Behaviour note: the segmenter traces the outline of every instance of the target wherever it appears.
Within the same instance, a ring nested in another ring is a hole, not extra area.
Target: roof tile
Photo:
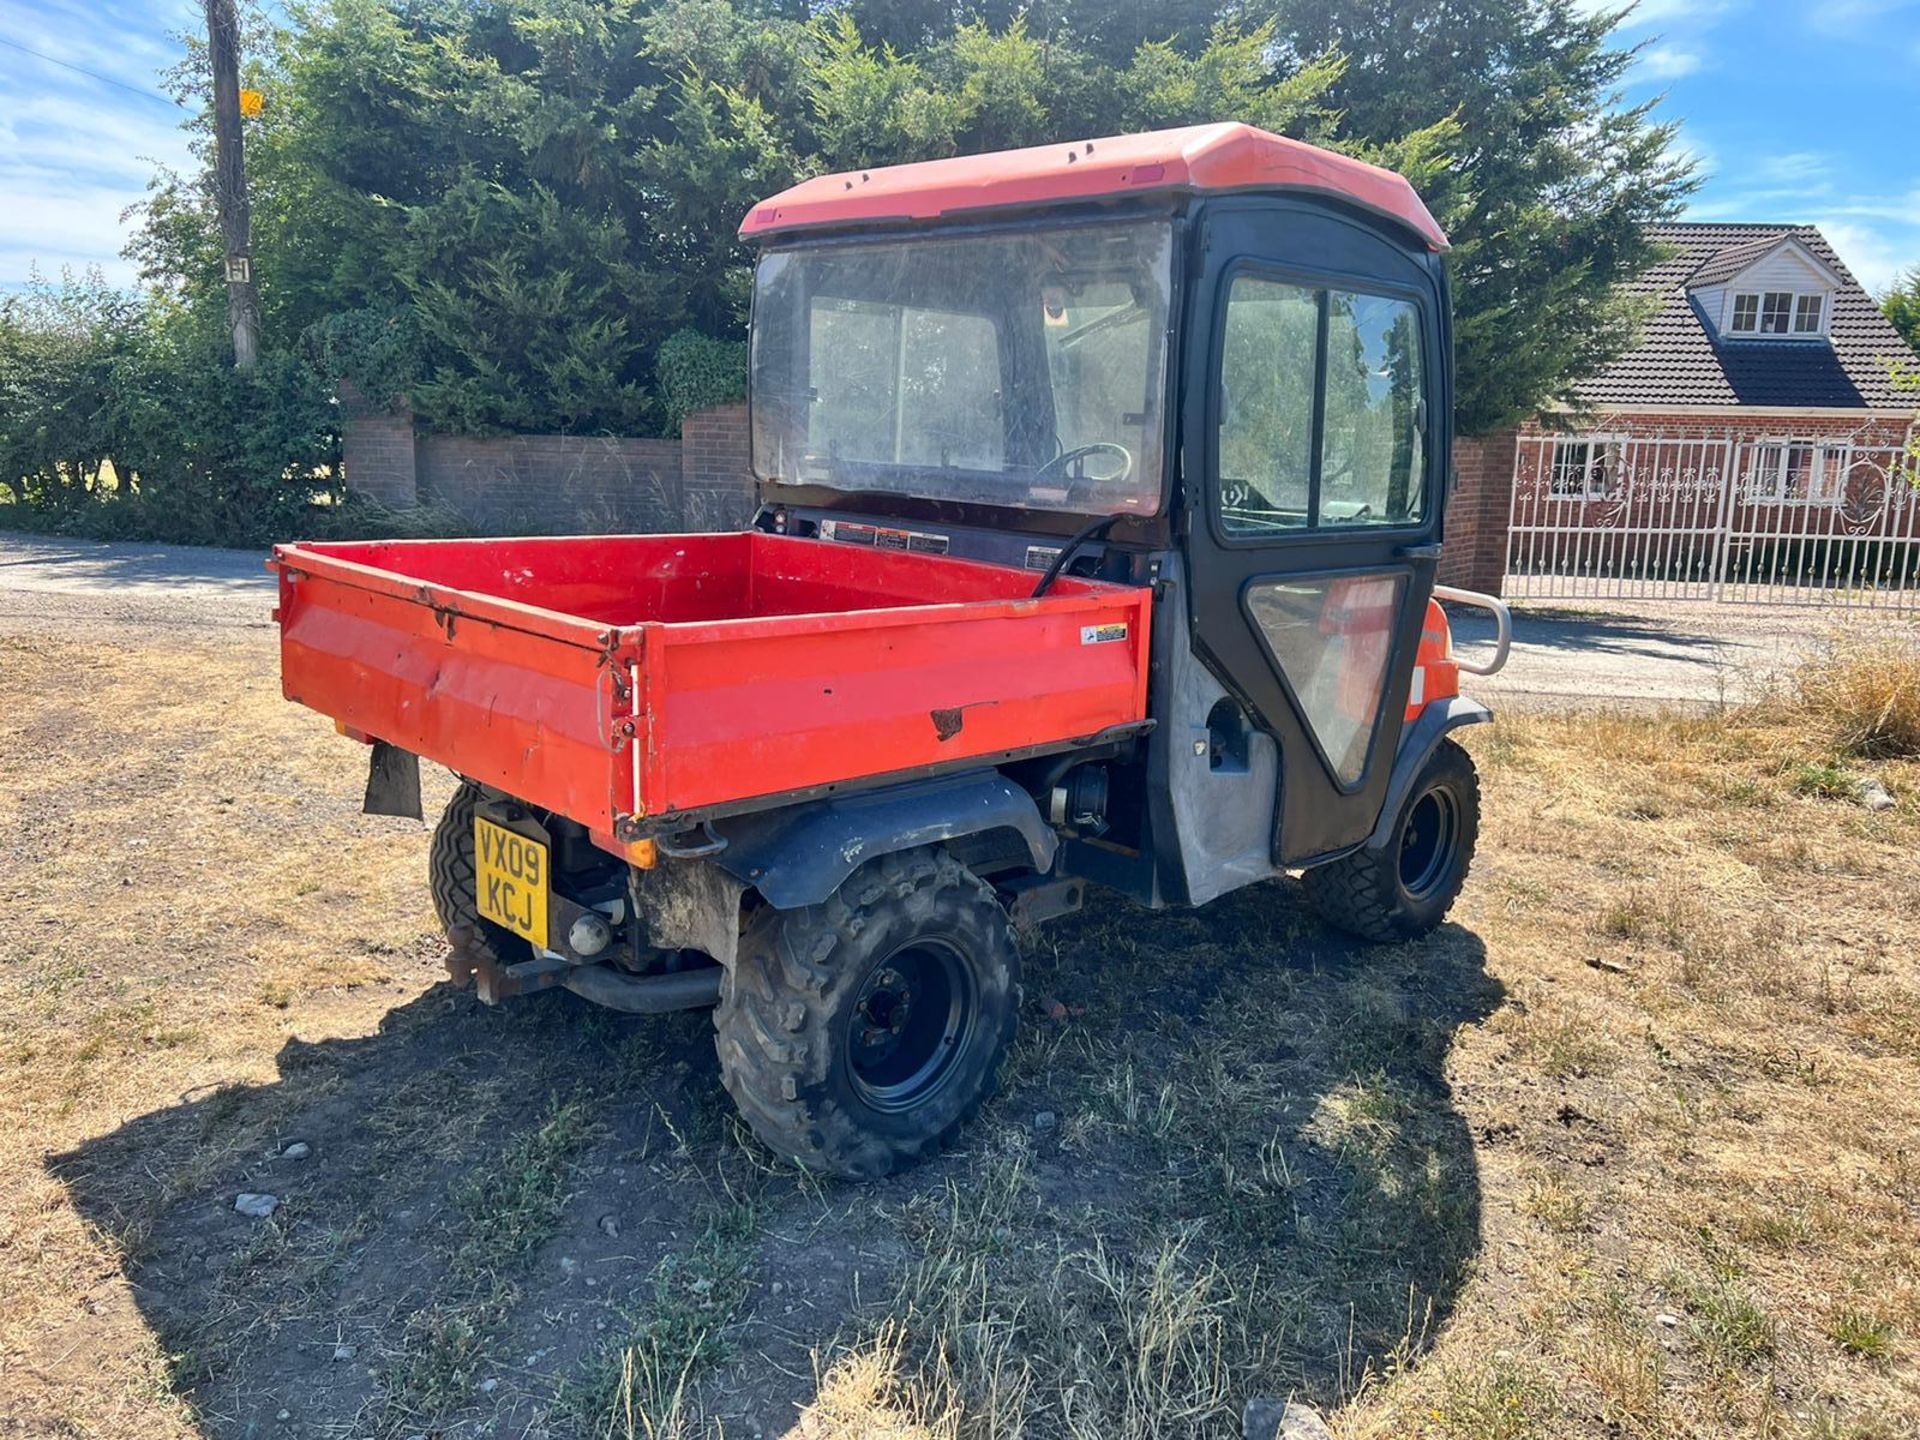
[[[1666,257],[1626,287],[1657,302],[1638,347],[1576,389],[1584,404],[1608,408],[1690,405],[1912,410],[1915,397],[1892,384],[1887,362],[1920,363],[1917,357],[1815,227],[1784,225],[1671,224],[1651,227],[1652,236],[1668,250]],[[1834,299],[1830,341],[1718,341],[1688,291],[1688,284],[1714,283],[1702,275],[1729,278],[1790,236],[1836,272],[1843,282]]]

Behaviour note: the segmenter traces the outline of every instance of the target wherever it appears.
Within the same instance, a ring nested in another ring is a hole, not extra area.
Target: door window
[[[1220,392],[1219,478],[1221,522],[1229,534],[1254,534],[1274,529],[1305,528],[1308,520],[1312,471],[1312,430],[1320,297],[1313,290],[1244,276],[1234,280],[1226,313]]]
[[[1395,573],[1261,581],[1248,587],[1245,601],[1251,618],[1265,640],[1334,774],[1343,787],[1354,787],[1364,775],[1385,692],[1388,665],[1400,616],[1406,575]]]
[[[1242,274],[1231,283],[1225,317],[1219,385],[1218,501],[1222,527],[1229,536],[1253,536],[1280,530],[1416,525],[1425,514],[1422,336],[1418,309],[1408,301],[1327,288],[1312,288]]]

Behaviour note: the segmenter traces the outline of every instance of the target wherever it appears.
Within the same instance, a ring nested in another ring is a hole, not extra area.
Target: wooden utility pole
[[[233,0],[205,0],[213,86],[216,151],[215,196],[224,242],[235,369],[250,370],[258,357],[259,305],[251,269],[250,240],[250,208],[246,184],[238,69],[239,57],[238,24]]]

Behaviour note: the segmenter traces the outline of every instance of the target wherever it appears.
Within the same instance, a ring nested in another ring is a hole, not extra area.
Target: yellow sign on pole
[[[264,98],[261,91],[243,88],[239,92],[239,106],[242,116],[249,118],[257,117],[263,112]]]

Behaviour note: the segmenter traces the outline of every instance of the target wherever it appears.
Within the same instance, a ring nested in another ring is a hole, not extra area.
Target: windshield
[[[1160,504],[1171,224],[1155,220],[779,250],[762,257],[756,279],[752,356],[754,469],[763,481],[1082,513],[1155,514]]]

